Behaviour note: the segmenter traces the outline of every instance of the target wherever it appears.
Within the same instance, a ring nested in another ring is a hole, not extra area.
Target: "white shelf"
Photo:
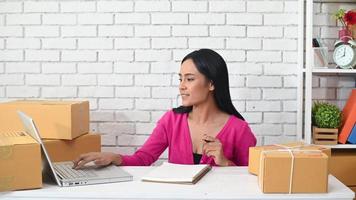
[[[340,74],[356,74],[356,69],[344,69],[328,68],[314,68],[313,70],[312,68],[312,73],[323,73]]]
[[[335,65],[331,66],[327,66],[330,68],[313,68],[314,63],[313,62],[314,52],[312,47],[314,32],[313,34],[314,24],[314,13],[315,9],[312,7],[319,6],[313,3],[351,3],[356,5],[356,0],[299,0],[298,3],[299,22],[298,40],[298,79],[300,84],[298,84],[298,94],[297,130],[298,138],[302,137],[306,144],[312,144],[312,131],[311,127],[312,121],[311,117],[313,100],[312,92],[313,90],[313,83],[312,81],[314,76],[349,76],[356,77],[356,69],[337,69]],[[348,144],[339,144],[337,145],[325,145],[335,149],[347,149],[356,150],[356,145]]]
[[[356,69],[344,69],[328,68],[312,68],[312,73],[317,74],[350,74],[348,75],[352,74],[356,74]],[[307,70],[303,69],[303,73],[305,73],[305,71]]]
[[[328,148],[335,149],[356,149],[356,144],[339,144],[335,145],[321,145],[323,146],[330,147]]]
[[[314,0],[314,3],[355,3],[355,0]]]

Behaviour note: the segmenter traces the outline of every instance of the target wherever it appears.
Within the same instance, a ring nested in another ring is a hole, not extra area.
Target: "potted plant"
[[[338,128],[340,127],[341,123],[341,113],[340,109],[336,106],[332,104],[325,102],[316,102],[313,104],[312,111],[313,137],[315,145],[316,144],[337,144]]]
[[[349,39],[354,38],[355,40],[356,35],[352,35],[355,33],[356,34],[356,26],[356,11],[352,10],[346,12],[346,10],[341,8],[334,13],[333,15],[337,21],[338,21],[342,24],[342,28],[343,29],[339,30],[339,35],[338,35],[340,40],[346,43]]]

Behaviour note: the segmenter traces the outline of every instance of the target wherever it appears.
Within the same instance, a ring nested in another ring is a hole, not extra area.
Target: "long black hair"
[[[229,83],[228,72],[226,63],[222,57],[216,52],[210,49],[202,49],[191,52],[182,59],[181,65],[186,59],[191,59],[194,63],[198,71],[206,77],[210,81],[211,81],[214,86],[214,90],[213,94],[215,102],[216,102],[219,109],[228,114],[233,115],[240,119],[245,120],[242,116],[236,109],[232,103],[230,94],[229,89]],[[188,113],[192,110],[192,106],[181,106],[173,109],[174,113]]]

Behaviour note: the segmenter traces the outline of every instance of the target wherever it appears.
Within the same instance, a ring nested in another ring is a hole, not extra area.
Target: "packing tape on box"
[[[263,154],[264,154],[276,152],[288,152],[291,156],[291,164],[289,184],[289,192],[287,193],[291,194],[292,192],[293,177],[295,158],[293,152],[313,153],[317,153],[319,154],[323,152],[320,150],[306,150],[300,149],[298,148],[303,147],[303,145],[298,147],[290,147],[282,145],[275,145],[278,146],[285,148],[283,149],[269,150],[265,150],[260,153]],[[259,175],[262,175],[262,166],[261,166],[263,163],[263,157],[261,154],[260,159]]]
[[[303,147],[305,147],[305,145],[303,144],[299,144],[295,146],[288,146],[281,144],[273,144],[273,146],[282,147],[280,148],[287,149],[295,149]]]

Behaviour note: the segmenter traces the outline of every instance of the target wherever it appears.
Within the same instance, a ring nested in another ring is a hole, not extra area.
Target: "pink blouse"
[[[151,135],[140,149],[139,149],[132,155],[122,155],[122,165],[131,166],[148,166],[155,162],[168,146],[169,150],[168,157],[169,163],[186,164],[194,164],[193,157],[192,140],[191,140],[187,117],[188,117],[188,113],[174,113],[172,109],[164,114],[162,118],[158,121],[156,126]],[[219,139],[222,144],[225,157],[239,166],[248,166],[248,157],[249,147],[256,145],[256,139],[248,125],[249,124],[233,115],[231,115],[227,122],[217,135],[216,138]],[[206,155],[203,155],[200,162],[202,164],[209,164],[213,166],[216,165],[213,158]]]

